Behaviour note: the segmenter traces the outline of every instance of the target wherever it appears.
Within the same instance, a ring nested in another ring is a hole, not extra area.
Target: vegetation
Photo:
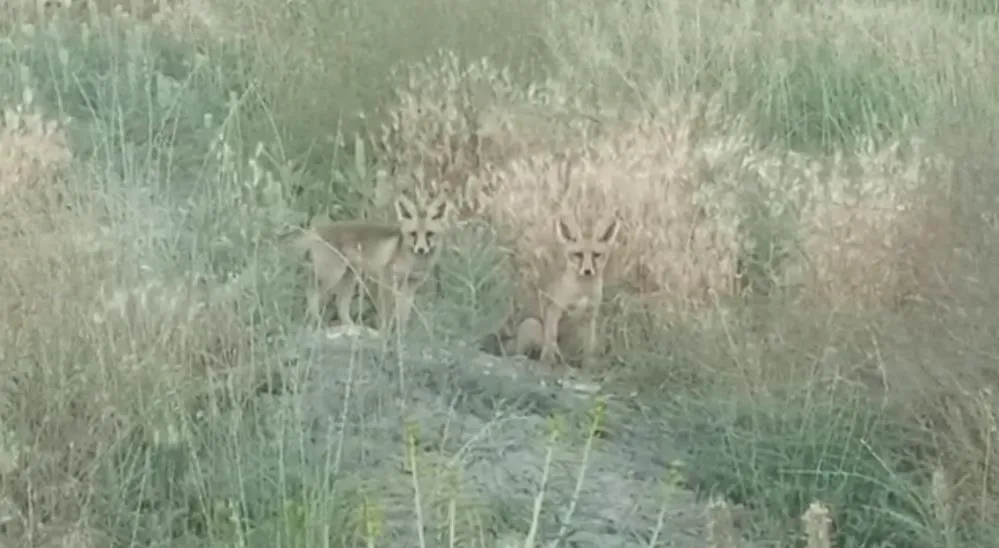
[[[600,473],[625,466],[607,456],[642,453],[649,463],[683,453],[686,463],[654,479],[663,513],[646,531],[619,532],[621,546],[654,546],[681,526],[667,509],[689,493],[712,533],[691,546],[996,547],[999,359],[999,247],[999,161],[993,156],[999,124],[999,6],[986,0],[784,1],[714,0],[414,0],[405,6],[385,0],[187,0],[90,3],[8,3],[0,8],[0,270],[0,546],[553,546],[565,543],[586,494],[613,499]],[[350,383],[300,383],[307,398],[263,394],[297,384],[285,363],[306,329],[300,258],[281,250],[277,239],[320,210],[342,218],[387,216],[386,198],[401,187],[450,193],[463,221],[442,261],[442,295],[424,298],[413,333],[315,363],[348,376]],[[518,286],[530,282],[553,215],[565,208],[582,218],[616,211],[624,224],[604,311],[607,348],[598,376],[608,394],[575,411],[553,410],[547,424],[514,411],[546,409],[546,398],[488,384],[455,386],[437,376],[447,360],[460,362],[458,378],[482,366],[472,348],[501,321]],[[470,438],[514,459],[516,471],[474,467]],[[397,359],[414,340],[451,353],[424,367]],[[537,460],[510,448],[539,432],[544,450]],[[400,483],[381,474],[386,462],[406,471]],[[504,418],[465,420],[488,408]],[[566,507],[551,503],[564,486]]]

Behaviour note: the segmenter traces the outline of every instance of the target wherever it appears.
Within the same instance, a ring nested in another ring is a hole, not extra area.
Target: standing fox
[[[450,207],[446,199],[441,196],[429,201],[418,199],[419,205],[401,194],[395,201],[397,223],[378,223],[362,221],[348,221],[334,222],[324,215],[313,217],[309,228],[297,236],[292,245],[309,252],[314,270],[314,284],[309,294],[308,302],[310,313],[320,319],[323,307],[332,295],[336,298],[338,315],[341,323],[354,324],[350,311],[353,298],[361,278],[374,278],[377,285],[377,311],[383,326],[388,326],[393,315],[402,326],[408,321],[412,303],[411,275],[418,262],[436,252],[438,241],[447,228],[447,220]]]
[[[543,277],[536,301],[531,302],[513,331],[515,354],[523,354],[540,349],[539,361],[552,366],[562,354],[559,345],[560,335],[576,334],[566,332],[566,327],[576,330],[583,327],[583,365],[591,364],[597,343],[597,325],[600,307],[603,297],[604,272],[610,253],[615,246],[620,224],[616,219],[597,223],[590,234],[583,234],[577,223],[563,217],[555,222],[554,228],[558,243],[558,253],[552,270]]]

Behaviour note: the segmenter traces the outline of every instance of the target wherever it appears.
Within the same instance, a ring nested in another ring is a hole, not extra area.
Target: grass
[[[997,349],[996,234],[996,106],[999,12],[993,3],[916,0],[832,3],[656,0],[515,2],[422,0],[403,9],[386,2],[178,2],[77,4],[40,13],[30,4],[6,5],[0,53],[0,269],[0,546],[642,546],[995,546]],[[442,294],[421,296],[414,329],[404,337],[316,333],[305,324],[301,261],[274,242],[314,213],[378,217],[395,186],[427,185],[453,194],[467,223],[453,235],[441,265]],[[603,394],[593,398],[539,384],[529,362],[483,356],[476,345],[507,314],[519,286],[531,280],[552,216],[567,207],[583,217],[616,209],[625,223],[604,306]],[[566,187],[563,158],[573,159]]]

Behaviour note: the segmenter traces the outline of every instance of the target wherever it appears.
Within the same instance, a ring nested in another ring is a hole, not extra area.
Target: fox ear
[[[427,215],[430,220],[439,221],[444,219],[450,210],[450,205],[447,199],[442,196],[439,196],[429,203],[427,209]]]
[[[416,209],[417,209],[415,205],[410,199],[403,195],[399,195],[395,201],[395,207],[397,216],[399,220],[412,220],[417,216]]]
[[[618,235],[620,227],[619,221],[615,218],[608,223],[599,233],[598,240],[600,243],[609,244],[615,241]]]
[[[558,239],[562,244],[566,243],[578,241],[578,234],[573,223],[568,221],[565,217],[559,217],[555,222],[555,232]]]

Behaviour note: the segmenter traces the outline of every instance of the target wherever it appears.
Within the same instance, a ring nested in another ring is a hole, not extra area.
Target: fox
[[[617,218],[605,219],[595,224],[592,231],[584,233],[574,219],[562,216],[553,222],[557,246],[552,268],[542,276],[536,299],[521,306],[522,312],[513,316],[504,329],[503,337],[508,341],[502,346],[504,352],[522,356],[540,350],[539,361],[553,368],[562,357],[559,341],[568,335],[581,335],[578,333],[566,333],[567,329],[577,330],[582,326],[583,357],[582,364],[585,369],[592,365],[597,344],[599,311],[603,298],[605,271],[611,253],[617,245],[620,223]],[[509,338],[514,343],[510,349]]]
[[[442,195],[429,200],[421,199],[414,201],[401,194],[394,201],[396,223],[383,223],[355,220],[334,222],[323,213],[310,219],[309,227],[296,235],[290,245],[309,254],[313,269],[313,282],[308,295],[308,311],[316,319],[322,319],[322,310],[332,296],[335,300],[340,323],[351,325],[355,323],[350,313],[353,299],[362,278],[373,278],[376,284],[376,310],[383,327],[387,327],[394,318],[400,326],[407,323],[411,312],[414,269],[424,261],[432,261],[440,247],[439,243],[447,231],[451,204]]]

